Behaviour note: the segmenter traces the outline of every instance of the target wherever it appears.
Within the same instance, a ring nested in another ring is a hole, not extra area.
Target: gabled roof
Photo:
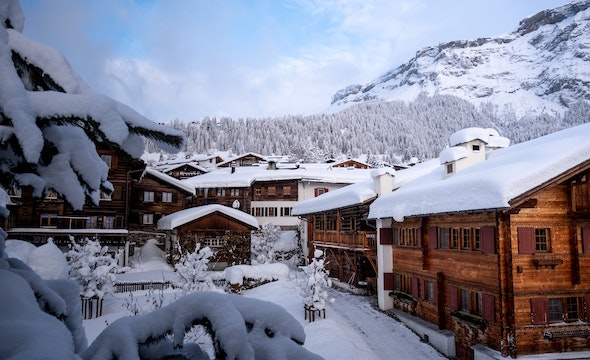
[[[175,178],[149,167],[146,166],[145,173],[155,178],[181,190],[192,195],[195,195],[195,188],[188,185]]]
[[[258,228],[259,224],[255,217],[236,209],[222,205],[216,204],[210,204],[212,205],[207,205],[185,209],[163,217],[157,222],[157,230],[171,230],[188,223],[215,213],[220,213],[247,225],[254,228]]]
[[[397,221],[403,221],[403,217],[457,212],[508,209],[513,201],[523,194],[547,185],[552,180],[583,164],[590,164],[590,123],[581,125],[525,142],[490,152],[487,160],[465,169],[451,177],[445,178],[444,167],[440,166],[428,174],[409,183],[392,193],[375,200],[371,206],[369,218],[393,218]]]
[[[341,161],[331,164],[332,167],[350,167],[348,166],[356,167],[369,168],[373,168],[373,166],[367,163],[354,159],[348,159]]]
[[[266,161],[266,158],[262,155],[250,152],[248,153],[242,154],[240,155],[225,161],[218,164],[218,168],[219,167],[229,166],[233,161],[237,161],[244,158],[249,157],[253,157],[259,159],[259,161]]]

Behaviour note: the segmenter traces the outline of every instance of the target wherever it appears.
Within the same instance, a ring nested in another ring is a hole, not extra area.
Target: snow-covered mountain
[[[496,37],[447,42],[419,50],[411,60],[365,85],[351,85],[335,93],[328,111],[335,112],[352,105],[365,102],[397,100],[412,101],[422,92],[431,96],[436,94],[457,96],[476,104],[491,103],[515,112],[517,116],[527,113],[562,113],[569,105],[582,99],[590,100],[590,1],[577,1],[561,7],[543,11],[521,21],[516,31]]]

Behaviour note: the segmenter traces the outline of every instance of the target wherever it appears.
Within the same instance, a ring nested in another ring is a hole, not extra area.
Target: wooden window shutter
[[[430,227],[428,230],[428,237],[429,245],[429,249],[435,249],[437,248],[438,236],[437,228],[435,227]]]
[[[590,296],[585,296],[584,299],[584,307],[585,313],[584,311],[586,323],[587,322],[590,322]]]
[[[385,273],[383,274],[384,278],[384,290],[394,290],[395,283],[394,278],[394,274],[392,273]]]
[[[535,232],[534,228],[530,227],[517,227],[518,241],[518,250],[519,254],[533,254],[535,251]]]
[[[531,323],[534,325],[542,325],[548,323],[548,300],[545,298],[532,298],[531,301]]]
[[[481,249],[483,253],[495,253],[495,228],[490,226],[485,226],[481,228]]]
[[[417,246],[421,248],[422,246],[422,239],[421,228],[417,228],[416,234],[417,238]]]
[[[380,244],[383,245],[392,245],[393,243],[393,232],[391,228],[380,228]]]
[[[412,295],[416,300],[419,296],[419,279],[415,277],[412,277],[411,280],[411,293]]]
[[[459,306],[458,297],[458,288],[454,286],[449,286],[448,291],[448,299],[449,307],[453,310],[458,310]]]
[[[493,295],[482,293],[482,316],[484,320],[491,322],[495,322],[495,298]]]
[[[314,190],[314,197],[317,197],[319,192],[318,190],[320,189],[316,188]]]
[[[583,227],[582,230],[583,251],[584,254],[590,254],[590,227]]]
[[[434,282],[433,285],[433,290],[434,288],[433,295],[433,303],[437,304],[438,302],[438,287],[436,282]]]

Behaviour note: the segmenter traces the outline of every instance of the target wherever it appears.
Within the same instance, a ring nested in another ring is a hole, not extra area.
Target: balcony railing
[[[313,233],[312,240],[314,244],[346,248],[351,249],[369,249],[376,250],[376,232],[372,231],[347,232],[329,231],[322,231],[315,230]]]

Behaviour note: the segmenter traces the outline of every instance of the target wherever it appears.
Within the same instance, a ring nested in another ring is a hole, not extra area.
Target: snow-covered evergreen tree
[[[328,302],[330,302],[326,288],[331,286],[331,281],[328,276],[328,272],[325,268],[325,261],[323,257],[323,252],[320,250],[314,250],[314,257],[309,265],[303,268],[304,272],[307,276],[307,278],[303,286],[304,298],[304,302],[307,307],[318,310],[326,309],[325,308]]]
[[[66,258],[68,262],[68,271],[69,277],[77,282],[80,286],[80,293],[83,297],[90,298],[95,297],[102,298],[106,295],[114,291],[113,285],[115,280],[115,274],[118,267],[116,259],[108,253],[108,246],[101,246],[98,240],[85,239],[84,244],[79,244],[72,240],[72,248],[66,254]]]
[[[274,246],[280,238],[281,234],[281,228],[270,223],[266,223],[261,226],[260,231],[252,236],[251,251],[251,256],[254,263],[263,264],[270,263],[275,261]]]
[[[184,294],[200,291],[205,291],[213,289],[213,285],[208,275],[208,264],[210,259],[213,255],[213,253],[209,247],[201,248],[201,243],[196,243],[194,252],[188,253],[182,253],[182,250],[179,246],[178,250],[182,255],[180,261],[175,266],[179,279],[177,286],[179,286]]]

